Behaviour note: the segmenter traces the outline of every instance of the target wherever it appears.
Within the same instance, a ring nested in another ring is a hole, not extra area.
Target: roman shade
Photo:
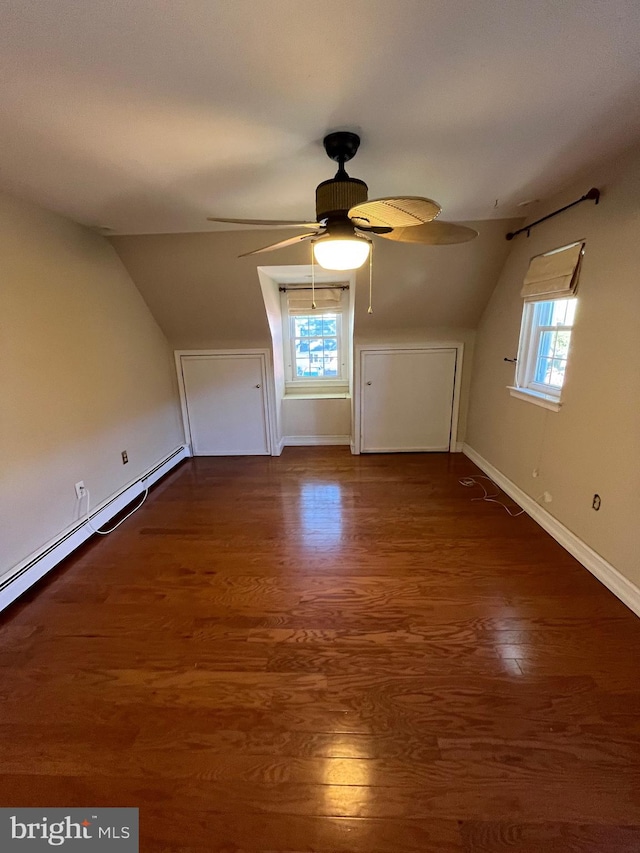
[[[310,288],[297,290],[293,289],[287,290],[287,305],[289,315],[305,315],[313,313],[322,313],[337,312],[341,310],[343,288],[329,288],[315,289],[315,300],[316,308],[312,309],[312,292]]]
[[[534,257],[531,259],[521,292],[523,299],[536,300],[547,298],[569,297],[576,292],[584,243],[578,242]]]

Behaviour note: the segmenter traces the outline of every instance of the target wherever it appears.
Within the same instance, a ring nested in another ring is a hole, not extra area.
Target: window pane
[[[322,335],[322,329],[323,323],[322,314],[321,316],[310,318],[312,317],[307,318],[308,324],[308,334],[312,336],[318,336]]]
[[[549,384],[549,378],[551,374],[551,359],[549,358],[542,357],[537,360],[534,378],[535,383]]]
[[[562,359],[553,359],[551,364],[552,364],[549,384],[558,388],[562,387],[564,379],[566,363],[566,360]]]
[[[310,376],[309,363],[309,359],[300,358],[296,360],[296,375],[299,377],[305,377]]]
[[[329,357],[324,359],[324,375],[327,377],[338,377],[338,362],[337,357]]]
[[[323,330],[322,334],[326,336],[335,336],[337,333],[337,320],[335,316],[329,315],[324,315],[323,320]]]
[[[553,302],[548,301],[536,303],[534,315],[534,325],[541,326],[547,326],[552,325]]]
[[[548,331],[542,333],[540,336],[540,342],[538,352],[538,357],[553,357],[555,340],[557,333]]]
[[[337,338],[324,338],[324,345],[325,353],[332,352],[336,352],[338,348]]]
[[[309,318],[300,316],[301,317],[294,317],[294,337],[298,337],[307,336],[309,332],[308,326]]]
[[[555,357],[559,357],[565,359],[567,358],[571,334],[571,331],[563,331],[556,333],[555,349],[554,354]]]
[[[550,322],[546,325],[572,325],[574,319],[576,304],[576,298],[569,298],[571,299],[554,300],[549,303],[552,307],[552,312]]]

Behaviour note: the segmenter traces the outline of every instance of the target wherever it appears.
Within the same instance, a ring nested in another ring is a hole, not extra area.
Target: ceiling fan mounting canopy
[[[338,131],[329,134],[323,138],[323,144],[327,154],[330,158],[342,165],[352,159],[357,152],[360,145],[360,138],[358,134],[346,131]]]

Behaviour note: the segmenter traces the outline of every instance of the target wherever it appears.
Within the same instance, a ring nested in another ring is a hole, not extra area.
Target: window
[[[334,313],[325,313],[318,316],[306,315],[295,315],[290,317],[290,340],[292,351],[293,379],[339,379],[341,375],[341,355],[340,351],[341,329],[341,315]]]
[[[577,302],[575,297],[584,249],[584,242],[577,242],[534,257],[530,262],[521,293],[524,300],[515,386],[509,386],[512,395],[558,411],[560,406],[560,398],[565,379]]]
[[[316,288],[316,309],[311,307],[311,290],[307,287],[296,287],[291,285],[285,288],[282,295],[283,341],[287,388],[293,393],[315,393],[322,388],[328,393],[346,393],[348,389],[348,347],[345,340],[347,320],[348,290],[345,284],[337,286],[325,286]]]
[[[577,301],[575,297],[525,303],[523,315],[520,350],[518,360],[518,387],[559,400],[564,380]]]

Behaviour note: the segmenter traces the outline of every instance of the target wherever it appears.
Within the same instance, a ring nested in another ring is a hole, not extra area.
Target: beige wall
[[[270,346],[271,338],[257,272],[257,266],[310,264],[310,246],[306,244],[241,259],[237,255],[293,235],[293,230],[247,230],[186,234],[120,236],[109,238],[174,349],[254,347]],[[425,330],[436,328],[475,328],[510,248],[503,235],[513,226],[514,219],[466,223],[479,231],[479,237],[469,243],[451,246],[418,246],[377,239],[374,253],[373,314],[368,315],[368,265],[358,271],[355,304],[355,342],[382,341],[397,329],[418,340]]]
[[[351,399],[296,399],[292,397],[282,399],[283,436],[294,436],[298,437],[313,436],[351,436]]]
[[[293,231],[226,231],[200,234],[177,234],[112,237],[111,241],[170,343],[176,349],[255,348],[271,346],[271,338],[257,272],[258,265],[271,262],[272,254],[238,259],[239,254],[292,235]]]
[[[0,197],[0,256],[3,260],[0,287],[0,387],[3,391],[0,430],[0,574],[6,572],[79,518],[73,483],[83,479],[95,505],[117,491],[183,442],[171,356],[167,342],[111,246],[101,237],[54,214],[6,197]],[[127,449],[130,463],[123,467],[120,452]]]
[[[513,242],[513,249],[481,321],[477,337],[467,443],[534,499],[547,489],[554,499],[544,508],[636,584],[640,584],[640,157],[637,153],[621,158],[614,167],[595,171],[533,212],[532,220],[579,197],[593,185],[604,191],[599,206],[586,202],[534,229],[528,239],[523,234]],[[531,256],[585,238],[586,247],[578,295],[579,301],[561,410],[558,414],[511,397],[505,386],[513,382],[514,369],[502,359],[516,356],[522,307],[519,291]],[[593,493],[601,494],[602,508],[598,513],[591,509]],[[535,467],[541,472],[537,480],[531,476]]]
[[[237,258],[240,253],[292,236],[292,230],[244,231],[111,237],[111,241],[173,347],[177,349],[262,347],[273,345],[256,267],[262,265],[309,264],[311,247],[303,245],[246,258]],[[354,335],[355,343],[424,343],[447,340],[465,343],[458,438],[464,439],[475,328],[511,246],[503,237],[514,225],[514,219],[466,223],[479,231],[479,238],[469,243],[451,246],[424,247],[378,239],[374,249],[373,314],[367,314],[369,277],[368,266],[358,271],[356,283]],[[340,404],[338,417],[336,404],[310,406],[291,400],[286,415],[278,409],[278,420],[283,435],[330,434],[345,420],[346,405]]]

